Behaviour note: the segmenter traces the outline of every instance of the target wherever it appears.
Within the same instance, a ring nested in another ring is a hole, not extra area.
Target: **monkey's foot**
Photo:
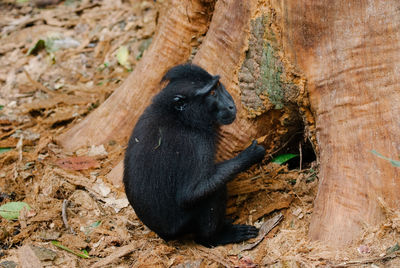
[[[195,241],[207,247],[211,247],[233,243],[237,243],[253,238],[257,236],[259,231],[256,227],[249,225],[226,225],[219,233],[215,234],[211,237],[207,238],[200,238]]]

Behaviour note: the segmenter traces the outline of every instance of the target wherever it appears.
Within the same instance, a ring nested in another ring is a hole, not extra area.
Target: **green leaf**
[[[122,46],[118,49],[117,54],[117,59],[118,63],[127,69],[131,69],[128,59],[129,59],[129,51],[127,47],[126,46]]]
[[[0,109],[1,111],[4,107],[4,105],[0,105]]]
[[[100,226],[101,222],[102,221],[97,221],[93,223],[92,223],[89,227],[95,228],[99,226]]]
[[[87,254],[87,251],[84,251],[82,255],[82,253],[78,253],[72,250],[65,246],[64,246],[58,241],[52,240],[54,241],[51,241],[52,244],[57,247],[75,255],[79,257],[87,259],[91,257]]]
[[[8,147],[3,147],[5,148],[0,148],[0,154],[3,153],[7,152],[13,149],[14,148]]]
[[[41,39],[37,41],[35,45],[28,50],[27,55],[37,55],[38,52],[43,49],[47,47],[46,46],[45,40]]]
[[[390,162],[393,166],[398,167],[400,167],[400,161],[396,161],[390,158],[388,158],[386,157],[374,150],[371,150],[371,154],[372,153],[383,159],[384,159]]]
[[[25,209],[30,210],[30,208],[28,204],[24,202],[10,202],[0,206],[0,216],[8,220],[14,220],[19,218],[20,212],[23,208],[27,208]]]
[[[93,230],[93,229],[98,227],[99,225],[100,227],[101,221],[97,221],[95,222],[90,225],[86,227],[84,227],[84,231],[85,235],[89,235]]]
[[[271,162],[275,163],[280,164],[280,165],[285,163],[291,159],[299,156],[297,154],[293,154],[289,153],[290,154],[285,154],[274,157],[271,161]]]

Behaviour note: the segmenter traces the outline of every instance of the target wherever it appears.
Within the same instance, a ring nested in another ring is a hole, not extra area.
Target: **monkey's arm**
[[[182,203],[185,206],[196,202],[206,197],[222,187],[236,175],[241,172],[246,170],[254,164],[262,160],[265,154],[265,150],[262,146],[258,145],[255,140],[251,145],[234,158],[223,162],[216,165],[216,170],[213,175],[203,178],[200,174],[200,179],[196,180],[190,180],[188,184],[184,185],[178,193],[178,201]]]

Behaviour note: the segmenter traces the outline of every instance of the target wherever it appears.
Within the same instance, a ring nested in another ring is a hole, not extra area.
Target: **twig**
[[[400,252],[394,252],[394,253],[380,257],[372,258],[361,260],[356,260],[344,262],[339,264],[333,265],[330,267],[346,267],[356,265],[367,264],[382,261],[386,261],[390,259],[393,259],[397,257],[400,257]]]
[[[136,250],[137,246],[138,245],[130,244],[120,248],[110,255],[103,259],[95,263],[90,267],[92,268],[103,267],[110,264],[124,256],[127,255]]]
[[[276,150],[268,154],[268,156],[272,158],[272,154],[273,155],[281,150],[286,147],[286,146],[297,134],[301,134],[303,132],[297,132],[295,133],[281,146]]]
[[[281,222],[283,218],[283,216],[281,213],[270,219],[263,224],[260,229],[259,234],[256,241],[252,243],[248,244],[245,245],[240,248],[240,251],[243,251],[250,250],[257,246],[264,238],[267,234]]]
[[[299,169],[301,172],[302,168],[302,149],[301,140],[299,143],[299,154],[300,158]]]
[[[13,134],[18,130],[31,127],[32,126],[36,125],[36,123],[29,122],[29,123],[24,124],[14,128],[8,132],[5,133],[0,135],[0,140],[7,137],[11,136]]]
[[[311,139],[309,135],[307,135],[307,138],[309,142],[310,143],[313,150],[314,154],[315,155],[317,159],[317,163],[319,163],[318,155],[316,150],[315,147],[315,146]]]
[[[52,96],[56,95],[55,94],[55,92],[53,92],[46,87],[40,83],[38,82],[33,79],[32,78],[28,72],[23,68],[23,71],[30,82],[37,88]]]
[[[76,234],[72,228],[68,224],[67,215],[66,208],[67,210],[68,200],[64,199],[63,201],[62,208],[62,216],[63,222],[67,230],[68,229],[69,229],[71,233],[75,235]]]
[[[21,162],[22,160],[23,155],[22,157],[23,152],[22,154],[23,144],[23,134],[21,134],[20,138],[16,146],[17,151],[18,149],[19,157],[19,162]]]

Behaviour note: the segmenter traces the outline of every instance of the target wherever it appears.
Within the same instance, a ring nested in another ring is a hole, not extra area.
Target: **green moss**
[[[261,81],[263,90],[262,94],[266,94],[273,105],[275,109],[279,109],[283,108],[283,103],[284,95],[282,89],[282,82],[281,78],[282,70],[279,59],[275,56],[275,52],[272,46],[268,42],[264,45],[262,56],[260,70],[261,68]]]
[[[271,18],[267,13],[251,21],[251,34],[249,40],[249,48],[246,54],[246,58],[242,66],[239,76],[239,81],[243,95],[242,102],[248,109],[251,114],[257,114],[271,108],[276,109],[283,109],[285,102],[285,91],[287,88],[287,82],[283,81],[285,69],[278,53],[279,49],[277,38],[271,27]]]

